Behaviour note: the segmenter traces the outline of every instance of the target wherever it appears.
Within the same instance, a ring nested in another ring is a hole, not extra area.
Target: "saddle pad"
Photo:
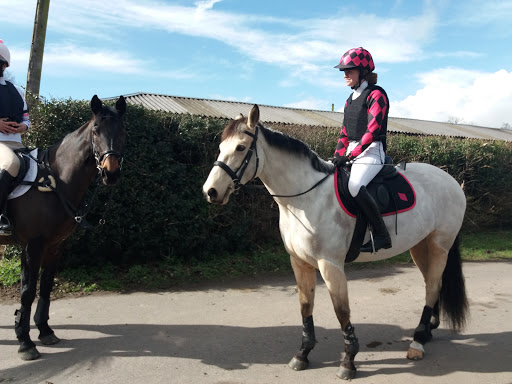
[[[375,182],[378,178],[377,176],[367,187],[368,192],[372,195],[379,206],[382,216],[390,215],[407,211],[413,208],[416,203],[416,196],[412,186],[404,175],[398,171],[396,176]],[[341,173],[341,180],[338,180],[338,170],[336,170],[334,179],[336,196],[341,207],[348,215],[355,218],[358,212],[358,208],[353,198],[348,192],[348,188],[346,185],[348,182],[348,175],[344,172]],[[383,193],[387,193],[389,197],[387,206],[382,206],[379,196]],[[339,192],[343,189],[343,193]]]
[[[23,181],[34,182],[37,176],[38,170],[37,162],[30,158],[30,166],[26,173],[25,177],[24,177]],[[8,195],[8,199],[13,199],[21,196],[27,192],[33,185],[19,185]],[[38,149],[36,148],[29,153],[33,158],[37,159],[38,153]]]

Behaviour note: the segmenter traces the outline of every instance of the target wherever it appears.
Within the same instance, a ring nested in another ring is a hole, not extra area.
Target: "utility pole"
[[[27,76],[26,91],[29,95],[29,99],[37,99],[39,95],[44,49],[46,33],[47,22],[49,10],[50,0],[38,0],[35,16],[29,63]]]

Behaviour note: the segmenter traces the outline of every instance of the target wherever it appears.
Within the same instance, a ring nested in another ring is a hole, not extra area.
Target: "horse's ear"
[[[116,109],[118,113],[118,114],[122,116],[126,111],[126,101],[124,97],[122,96],[120,96],[120,97],[116,103]]]
[[[255,129],[259,121],[260,116],[259,109],[258,105],[256,103],[251,110],[248,117],[248,124],[247,122],[248,127],[252,129],[253,130]]]
[[[98,114],[102,109],[102,104],[101,100],[96,96],[95,94],[91,100],[91,109],[94,115]]]
[[[244,117],[242,113],[241,113],[235,117],[235,119],[236,121],[241,120],[243,120]]]

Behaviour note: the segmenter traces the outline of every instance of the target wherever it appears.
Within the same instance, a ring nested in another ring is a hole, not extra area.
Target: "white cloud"
[[[423,86],[416,94],[397,102],[391,101],[390,115],[396,117],[403,117],[446,122],[451,118],[456,118],[459,122],[489,127],[500,128],[505,123],[512,124],[512,120],[510,116],[510,100],[512,100],[512,73],[505,70],[500,70],[494,73],[488,73],[452,68],[444,68],[419,75],[419,79]]]
[[[198,11],[207,10],[212,9],[214,5],[215,4],[222,1],[223,0],[207,0],[205,1],[198,1],[194,4],[197,6]]]
[[[303,109],[318,110],[328,110],[327,106],[329,105],[329,102],[325,100],[312,98],[313,97],[310,97],[303,100],[293,103],[285,104],[284,106],[286,107]]]
[[[228,96],[223,96],[219,94],[213,94],[209,96],[210,99],[217,100],[227,101],[240,102],[244,102],[248,103],[252,101],[252,97],[248,96],[242,98],[238,97]]]
[[[149,0],[142,4],[135,0],[119,0],[114,7],[103,0],[90,0],[86,2],[78,2],[74,0],[61,0],[51,4],[47,33],[58,33],[66,36],[61,44],[75,47],[61,51],[58,55],[45,52],[45,64],[52,64],[55,72],[68,69],[71,62],[82,68],[87,61],[91,69],[107,72],[116,71],[127,74],[134,74],[141,63],[150,72],[159,72],[147,67],[149,63],[134,59],[131,54],[121,51],[126,45],[126,29],[132,33],[152,31],[198,37],[218,41],[235,49],[240,55],[234,54],[233,60],[263,62],[290,69],[289,79],[330,88],[339,88],[333,68],[347,47],[362,45],[371,51],[374,56],[379,58],[378,63],[406,62],[420,58],[423,46],[429,39],[437,23],[436,15],[428,11],[415,17],[403,18],[387,18],[369,14],[357,15],[335,14],[328,18],[292,19],[219,11],[213,6],[223,0],[199,0],[187,6]],[[95,42],[101,42],[94,53],[93,47]],[[19,0],[26,4],[30,4],[30,0]],[[363,19],[365,28],[360,28]],[[113,48],[109,52],[109,43]]]
[[[404,62],[414,60],[421,54],[423,44],[429,39],[437,22],[436,16],[428,12],[418,16],[405,19],[380,17],[370,14],[356,16],[334,15],[329,18],[305,19],[299,20],[230,13],[215,10],[214,5],[222,0],[211,0],[197,1],[191,6],[170,5],[162,2],[148,1],[141,5],[139,1],[129,0],[120,0],[114,8],[103,0],[90,0],[86,2],[77,2],[73,0],[61,0],[51,5],[48,29],[67,34],[71,37],[89,36],[92,41],[100,38],[112,41],[121,38],[119,31],[126,27],[139,28],[143,30],[163,31],[216,40],[233,47],[254,60],[281,65],[308,65],[330,61],[334,63],[341,57],[343,48],[362,44],[378,57],[380,62]],[[273,32],[275,25],[286,32]],[[362,19],[366,28],[360,28]]]

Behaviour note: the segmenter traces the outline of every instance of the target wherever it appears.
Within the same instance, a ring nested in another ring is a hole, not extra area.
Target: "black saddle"
[[[413,208],[415,204],[416,199],[414,191],[408,180],[403,176],[393,164],[393,160],[390,156],[386,156],[384,166],[374,179],[366,186],[367,190],[374,199],[378,206],[380,213],[384,216],[393,214],[395,215]],[[359,254],[359,250],[363,242],[368,224],[366,219],[362,214],[357,204],[348,191],[348,182],[350,175],[350,169],[343,168],[337,171],[337,177],[338,197],[340,204],[347,214],[356,218],[356,225],[350,247],[346,257],[346,262],[350,262],[355,260]],[[405,170],[405,164],[401,167]]]

